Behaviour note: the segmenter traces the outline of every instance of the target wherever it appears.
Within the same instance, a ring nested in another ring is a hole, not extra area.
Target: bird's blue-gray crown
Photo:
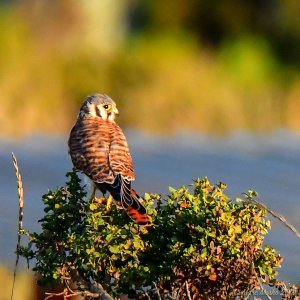
[[[115,116],[119,114],[116,104],[110,97],[104,94],[93,94],[88,96],[87,96],[83,102],[80,109],[79,116],[81,118],[87,116],[97,117],[103,119],[103,120],[114,121],[115,117]]]

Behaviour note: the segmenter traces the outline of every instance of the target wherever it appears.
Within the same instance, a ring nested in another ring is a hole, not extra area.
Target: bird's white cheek
[[[108,117],[109,122],[110,121],[114,121],[115,119],[115,113],[111,112]]]
[[[95,117],[96,115],[97,117],[97,114],[95,106],[93,104],[87,103],[87,106],[89,114]]]

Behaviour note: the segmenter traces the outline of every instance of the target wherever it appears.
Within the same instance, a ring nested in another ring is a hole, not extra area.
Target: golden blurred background
[[[221,135],[234,131],[267,133],[283,128],[293,131],[300,131],[300,0],[253,0],[249,1],[227,0],[163,0],[25,0],[0,0],[0,137],[17,137],[43,133],[67,134],[72,126],[83,98],[89,94],[98,92],[107,94],[117,102],[120,113],[119,122],[123,128],[130,128],[157,134],[179,132],[197,132]],[[33,299],[34,280],[27,273],[21,272],[17,279],[16,299]],[[0,300],[10,298],[12,271],[1,266],[0,275],[4,287]],[[50,177],[54,178],[49,167],[49,178],[32,171],[35,159],[47,148],[48,143],[27,166],[27,175],[33,173],[32,182],[39,184],[38,178],[47,185]],[[229,167],[234,164],[231,159],[224,169],[225,174],[236,174],[242,178],[240,166],[244,159],[237,163],[237,171]],[[146,152],[141,148],[142,155],[137,164],[142,180]],[[207,176],[205,164],[192,161],[186,168],[198,167]],[[166,175],[158,168],[163,175],[151,177],[173,179],[165,163]],[[53,150],[63,163],[56,163],[63,166],[67,158],[67,149],[60,156]],[[218,161],[211,169],[222,174],[222,163]],[[192,175],[174,171],[174,179],[178,174],[178,180]],[[32,152],[35,144],[24,153],[23,164],[31,157],[26,154]],[[286,179],[285,186],[287,190],[291,179],[299,178],[293,174]],[[264,171],[255,169],[249,178],[254,178]],[[276,173],[269,165],[265,166],[259,160],[257,165]],[[4,161],[10,144],[0,158]],[[150,180],[145,177],[144,182],[148,189]],[[15,198],[14,194],[7,190],[5,194]],[[282,207],[280,198],[273,202]],[[48,161],[49,166],[53,164],[52,156]],[[42,171],[38,161],[36,170]],[[12,219],[10,214],[4,211],[8,219]],[[26,217],[35,223],[35,217]],[[24,149],[20,146],[20,158]],[[13,242],[15,237],[8,234]],[[267,175],[265,183],[271,178]],[[207,149],[214,149],[214,144]],[[180,157],[175,155],[170,160]],[[250,137],[248,147],[252,144]],[[9,176],[4,172],[3,178]],[[6,210],[8,205],[3,201]],[[154,166],[153,161],[147,163]],[[161,157],[154,153],[154,157]]]
[[[222,134],[235,129],[252,130],[265,132],[281,127],[300,130],[300,2],[296,0],[262,0],[248,1],[226,0],[222,1],[200,0],[181,1],[177,0],[121,0],[76,0],[48,0],[2,1],[0,7],[0,77],[0,135],[18,135],[33,132],[67,132],[71,127],[82,99],[90,93],[99,92],[108,94],[117,102],[121,113],[120,122],[123,126],[155,132],[188,130]]]

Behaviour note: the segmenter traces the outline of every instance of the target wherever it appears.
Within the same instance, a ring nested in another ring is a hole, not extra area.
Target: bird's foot
[[[103,197],[99,197],[101,198],[94,197],[93,202],[97,203],[98,204],[105,204],[106,206],[106,210],[109,211],[110,211],[113,200],[112,196],[110,194],[108,198]]]
[[[122,202],[115,202],[116,205],[118,209],[124,209],[121,203]]]
[[[95,196],[93,201],[99,204],[107,204],[107,199],[103,197],[98,198],[96,197]]]

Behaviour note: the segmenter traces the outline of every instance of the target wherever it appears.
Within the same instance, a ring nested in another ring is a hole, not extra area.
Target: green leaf
[[[169,187],[169,191],[171,194],[176,192],[178,191],[174,188],[170,186]]]
[[[267,284],[275,284],[276,275],[275,268],[279,268],[281,259],[272,247],[263,245],[263,234],[270,225],[264,210],[248,201],[238,204],[222,193],[226,185],[221,184],[214,186],[206,179],[196,179],[192,187],[195,190],[190,193],[184,186],[177,189],[170,187],[170,193],[165,200],[155,194],[145,194],[147,212],[154,221],[151,225],[142,227],[130,220],[125,210],[113,205],[108,212],[104,206],[86,202],[86,193],[75,171],[68,174],[68,181],[65,186],[49,192],[42,197],[45,204],[45,216],[40,220],[42,231],[38,233],[25,230],[19,232],[28,240],[28,244],[19,248],[17,252],[28,260],[35,260],[34,270],[44,284],[50,284],[62,278],[68,278],[75,270],[84,279],[104,283],[108,293],[117,298],[122,294],[131,294],[134,290],[141,294],[147,287],[150,295],[156,297],[155,283],[162,296],[171,295],[174,290],[181,290],[187,283],[193,299],[235,299],[232,291],[241,295],[257,286],[255,271],[259,279]],[[56,212],[54,204],[59,204],[60,208]],[[253,197],[255,193],[250,193],[245,197]],[[209,284],[213,284],[219,288],[215,288]]]
[[[151,199],[151,197],[149,193],[145,193],[144,195],[144,199],[147,201]]]
[[[105,239],[108,243],[112,240],[114,235],[112,234],[108,234]]]
[[[110,252],[115,254],[119,253],[119,249],[120,250],[118,245],[111,245],[110,247],[109,245],[109,250]]]
[[[93,211],[97,209],[97,207],[93,202],[92,205],[91,203],[89,207],[91,211]]]

